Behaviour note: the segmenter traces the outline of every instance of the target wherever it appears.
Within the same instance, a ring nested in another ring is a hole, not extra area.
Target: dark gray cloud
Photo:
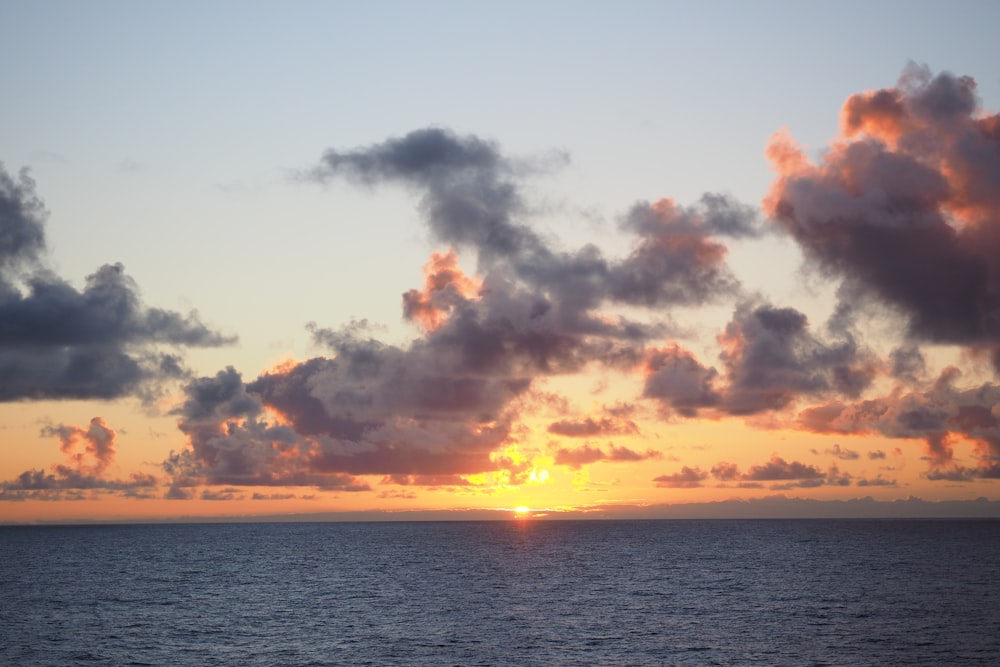
[[[894,479],[887,479],[880,476],[873,478],[859,478],[856,482],[857,487],[867,487],[871,486],[876,487],[896,487],[898,482]]]
[[[7,282],[16,271],[26,265],[30,265],[38,261],[45,249],[45,238],[43,225],[46,215],[45,207],[35,193],[35,184],[26,168],[22,169],[16,179],[9,174],[0,162],[0,288],[7,288]]]
[[[721,359],[726,369],[727,382],[725,406],[729,414],[748,414],[785,407],[799,396],[819,396],[830,393],[856,397],[869,385],[874,375],[868,354],[850,337],[835,343],[824,343],[810,333],[806,316],[792,308],[778,308],[765,304],[746,302],[738,306],[733,318],[720,338],[723,348]]]
[[[43,470],[28,470],[12,480],[0,482],[0,501],[43,500],[83,500],[93,497],[93,493],[109,493],[138,498],[150,498],[155,497],[159,482],[155,476],[141,473],[133,473],[128,479],[106,479],[99,476],[90,475],[66,466],[58,465],[53,467],[53,472],[47,473]]]
[[[421,192],[421,208],[434,240],[477,252],[482,279],[476,282],[464,277],[452,253],[436,254],[426,268],[427,286],[404,294],[404,316],[424,329],[424,336],[404,347],[384,344],[352,327],[341,330],[313,329],[316,340],[330,348],[333,358],[318,358],[259,377],[246,388],[287,417],[297,433],[317,440],[314,464],[327,471],[397,475],[449,475],[494,469],[500,462],[488,456],[504,440],[516,418],[514,403],[539,377],[580,372],[592,364],[631,369],[648,359],[647,394],[685,415],[720,406],[734,412],[737,397],[746,403],[752,381],[739,373],[759,360],[749,354],[728,364],[738,395],[715,388],[716,374],[677,349],[648,354],[645,345],[665,328],[609,315],[600,309],[613,305],[649,308],[655,319],[664,315],[663,307],[702,304],[739,293],[739,285],[725,264],[727,249],[717,238],[746,238],[760,234],[754,211],[722,195],[707,195],[694,207],[681,207],[668,200],[636,204],[623,220],[622,227],[636,238],[631,253],[621,259],[609,259],[593,245],[566,252],[532,229],[520,182],[526,174],[493,143],[439,129],[425,129],[358,150],[329,150],[310,177],[323,181],[341,177],[369,184],[399,183]],[[809,358],[796,359],[803,377],[811,371],[823,388],[847,390],[852,350],[814,346]],[[625,431],[621,420],[580,417],[555,421],[550,432],[583,437]],[[589,445],[573,450],[559,450],[557,460],[576,465],[599,460],[627,460],[625,447],[605,451]],[[800,381],[770,391],[818,393],[820,388]],[[783,407],[785,399],[739,407],[745,412]],[[761,309],[763,329],[782,314]],[[761,368],[771,361],[761,352]]]
[[[497,145],[474,136],[461,136],[444,129],[426,128],[358,150],[329,150],[308,177],[325,182],[338,177],[358,180],[366,184],[399,183],[413,187],[422,193],[421,207],[434,239],[460,248],[472,248],[478,253],[480,270],[486,272],[499,266],[544,297],[537,301],[538,308],[557,309],[556,319],[583,326],[597,326],[599,322],[582,314],[606,301],[649,306],[702,303],[735,291],[739,285],[724,264],[725,247],[709,238],[713,236],[748,237],[757,233],[755,211],[725,196],[707,193],[697,207],[682,208],[667,200],[637,204],[623,222],[623,228],[636,234],[637,242],[631,255],[619,261],[608,260],[595,246],[585,246],[575,251],[558,250],[527,224],[528,210],[520,183],[529,172],[523,165],[504,156]]]
[[[853,450],[843,447],[838,444],[834,444],[832,448],[823,451],[826,454],[842,460],[856,460],[860,458],[860,454]]]
[[[513,417],[509,406],[540,377],[578,372],[593,364],[632,369],[643,361],[647,341],[664,333],[665,306],[702,304],[740,291],[725,263],[726,249],[715,237],[745,238],[759,233],[754,211],[722,195],[706,195],[697,206],[685,208],[666,200],[635,205],[621,224],[636,240],[629,256],[611,260],[591,244],[571,251],[558,248],[531,228],[521,183],[526,173],[521,165],[504,156],[496,144],[432,127],[357,150],[329,150],[310,177],[323,181],[341,177],[369,184],[398,183],[414,188],[422,194],[421,207],[434,240],[476,251],[483,276],[476,292],[448,254],[436,254],[427,268],[427,286],[404,294],[404,315],[425,329],[425,336],[403,349],[317,329],[316,336],[335,352],[335,360],[315,359],[276,375],[263,376],[250,385],[266,402],[292,418],[298,430],[353,443],[352,455],[365,464],[350,464],[350,455],[324,450],[327,468],[366,472],[440,474],[490,465],[484,452],[473,449],[471,461],[451,451],[452,467],[436,462],[431,470],[415,470],[400,446],[380,452],[372,439],[391,425],[396,438],[402,416],[422,429],[414,443],[445,427],[452,441],[496,446],[495,440],[454,436],[456,423],[475,433],[499,419],[504,429],[488,429],[486,433],[504,435]],[[591,434],[622,426],[616,421],[589,421],[585,418],[557,421],[553,433]],[[655,323],[642,323],[601,311],[612,304],[648,308]],[[672,403],[691,411],[715,399],[708,397],[679,396]],[[651,383],[650,394],[666,392],[663,380]],[[364,380],[351,374],[356,363],[367,369]],[[433,452],[412,445],[429,462]],[[386,469],[389,453],[399,462]]]
[[[459,136],[445,129],[429,128],[413,131],[403,137],[390,139],[382,143],[351,151],[329,150],[324,153],[320,166],[310,172],[311,177],[323,181],[339,176],[355,179],[367,184],[394,182],[416,187],[423,191],[421,206],[436,239],[461,247],[473,247],[479,250],[481,261],[488,262],[500,257],[542,254],[546,253],[538,234],[514,220],[526,208],[516,180],[519,169],[502,155],[497,145],[474,136]]]
[[[652,350],[647,357],[645,368],[647,372],[643,396],[658,400],[666,407],[679,414],[688,417],[694,417],[700,409],[717,407],[722,401],[724,396],[715,387],[719,373],[713,368],[706,368],[689,352],[674,344],[658,350]]]
[[[87,277],[83,290],[79,290],[45,268],[46,245],[44,231],[45,209],[35,192],[34,183],[23,170],[16,181],[0,167],[0,400],[115,398],[131,394],[146,398],[155,395],[157,383],[178,377],[183,371],[177,354],[162,352],[158,347],[219,346],[235,340],[208,329],[194,313],[186,315],[142,305],[137,285],[125,272],[121,264],[105,264]]]
[[[858,484],[850,474],[842,473],[835,465],[825,472],[814,466],[795,461],[788,461],[776,455],[766,463],[752,466],[745,472],[741,472],[737,465],[727,462],[721,462],[712,467],[710,471],[705,471],[698,467],[683,466],[680,471],[659,476],[653,479],[656,486],[667,488],[694,488],[703,486],[712,477],[722,486],[736,486],[740,488],[763,488],[766,484],[773,490],[786,490],[798,488],[811,488],[821,486],[848,486],[853,482]],[[877,481],[868,480],[864,485],[876,485],[881,483],[881,477]]]
[[[890,373],[893,377],[913,384],[924,376],[926,369],[925,358],[919,349],[911,344],[894,349],[890,354]]]
[[[811,333],[806,316],[793,308],[779,308],[757,300],[747,300],[738,304],[732,319],[720,335],[722,373],[699,362],[693,354],[675,344],[648,352],[645,362],[646,380],[643,395],[657,400],[672,412],[691,418],[705,409],[731,415],[748,415],[785,408],[800,399],[831,395],[857,397],[874,379],[877,365],[871,353],[858,344],[848,332],[840,331],[840,340],[824,341]]]

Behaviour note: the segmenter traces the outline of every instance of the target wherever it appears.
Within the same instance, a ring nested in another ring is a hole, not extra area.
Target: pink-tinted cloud
[[[846,101],[842,117],[843,139],[832,145],[818,164],[810,164],[788,136],[776,136],[767,150],[779,175],[765,201],[765,209],[823,271],[844,281],[840,296],[857,304],[869,298],[894,306],[907,318],[909,335],[915,339],[996,349],[1000,344],[1000,136],[1000,116],[985,114],[979,109],[974,80],[945,73],[934,76],[925,68],[910,66],[896,87],[858,94]]]
[[[236,340],[212,331],[201,322],[196,313],[185,315],[143,305],[137,285],[118,262],[103,264],[87,277],[82,290],[71,285],[46,266],[48,251],[44,227],[48,214],[26,169],[15,178],[9,175],[0,163],[0,378],[0,401],[55,399],[111,399],[134,395],[148,401],[160,394],[163,386],[185,376],[178,350],[186,347],[219,346]],[[160,349],[164,344],[174,350],[169,352]]]
[[[115,457],[115,431],[108,426],[101,417],[94,417],[86,430],[79,427],[63,425],[45,427],[42,431],[42,436],[54,436],[59,438],[61,451],[68,456],[78,470],[89,470],[94,474],[101,475]]]
[[[634,435],[639,433],[639,426],[631,419],[612,416],[607,416],[595,418],[590,416],[578,419],[564,419],[551,423],[548,427],[548,432],[554,435],[559,435],[567,437],[589,437],[613,435]]]
[[[820,433],[861,434],[875,433],[892,438],[918,439],[923,441],[930,468],[928,479],[951,479],[955,481],[977,477],[989,478],[995,474],[996,462],[1000,456],[1000,419],[997,414],[997,407],[1000,403],[1000,386],[990,383],[970,388],[956,387],[957,369],[949,368],[925,388],[911,391],[898,390],[886,396],[847,403],[836,401],[807,408],[800,412],[798,422],[800,427]],[[978,453],[979,463],[975,468],[963,469],[954,460],[954,445],[958,437],[973,442]],[[886,457],[882,452],[869,452],[869,458],[874,460]]]
[[[40,499],[44,500],[79,499],[90,497],[96,493],[109,493],[138,498],[152,497],[159,483],[155,476],[143,473],[134,473],[125,479],[106,478],[105,473],[114,460],[116,452],[116,432],[100,417],[94,417],[90,422],[87,429],[69,425],[55,425],[42,428],[41,436],[56,437],[60,442],[60,449],[66,457],[68,463],[52,465],[49,473],[42,470],[27,470],[12,480],[0,482],[0,500]]]
[[[380,483],[404,486],[447,487],[452,487],[469,486],[468,480],[459,475],[413,475],[397,474],[383,477]]]
[[[554,452],[554,460],[557,465],[564,465],[578,470],[583,466],[601,461],[624,462],[635,462],[661,458],[662,454],[654,450],[648,450],[644,452],[638,452],[629,448],[611,444],[605,449],[586,444],[572,449],[557,447]]]
[[[824,478],[824,474],[816,467],[797,462],[786,462],[782,457],[774,456],[767,463],[751,467],[742,477],[742,479],[752,481],[804,480]]]
[[[679,472],[675,473],[662,475],[657,477],[653,480],[656,486],[666,488],[696,488],[702,486],[702,483],[708,478],[708,474],[700,469],[683,466]]]

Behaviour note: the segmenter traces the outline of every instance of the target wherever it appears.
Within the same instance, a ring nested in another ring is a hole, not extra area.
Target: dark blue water
[[[173,666],[334,665],[1000,665],[1000,521],[725,521],[525,522],[175,525],[0,528],[0,665],[168,665]]]

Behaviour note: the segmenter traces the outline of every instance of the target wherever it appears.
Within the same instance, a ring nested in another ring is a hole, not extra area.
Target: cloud
[[[787,462],[780,457],[774,456],[765,464],[753,466],[741,477],[745,480],[756,481],[801,480],[820,479],[824,477],[823,473],[815,467],[797,462]]]
[[[679,207],[672,200],[662,199],[651,205],[644,202],[634,205],[621,227],[637,234],[638,240],[632,253],[623,261],[610,265],[605,278],[612,298],[620,302],[651,306],[674,304],[702,304],[715,300],[718,296],[738,294],[739,284],[724,262],[728,249],[712,237],[719,236],[745,237],[755,235],[754,211],[721,195],[704,195],[700,207],[688,208]]]
[[[556,448],[554,454],[554,460],[557,465],[564,465],[576,469],[601,461],[624,462],[636,462],[646,460],[662,458],[662,454],[654,450],[648,450],[644,452],[638,452],[626,447],[610,444],[607,450],[585,443],[583,446],[571,449],[563,448]]]
[[[53,464],[49,473],[39,469],[28,470],[11,480],[0,482],[0,500],[76,500],[88,498],[97,493],[107,493],[136,498],[153,498],[160,481],[153,474],[133,473],[126,479],[110,479],[104,474],[113,462],[116,454],[116,432],[100,417],[94,417],[86,429],[69,425],[50,425],[43,428],[40,434],[44,437],[54,437],[60,440],[60,449],[66,457],[66,464]]]
[[[857,302],[867,297],[896,307],[907,319],[907,332],[914,340],[995,348],[1000,344],[1000,131],[1000,116],[979,112],[974,80],[910,65],[896,87],[854,95],[845,102],[841,120],[842,136],[814,166],[786,134],[773,137],[768,152],[779,175],[765,201],[765,210],[797,242],[821,270],[842,280],[841,299]]]
[[[324,152],[320,165],[309,172],[309,177],[325,182],[335,177],[345,177],[370,185],[386,182],[395,182],[424,190],[421,205],[436,239],[452,245],[478,248],[481,261],[488,263],[494,258],[542,252],[541,241],[536,233],[513,219],[526,208],[515,178],[524,170],[502,156],[497,144],[472,136],[459,136],[440,128],[426,128],[364,148],[346,151],[331,149]]]
[[[223,501],[244,500],[246,496],[238,488],[224,488],[222,489],[204,489],[199,497],[203,500],[218,501]]]
[[[166,310],[146,307],[141,302],[138,287],[119,264],[104,264],[87,277],[82,291],[72,286],[45,267],[46,247],[44,229],[46,210],[35,192],[35,185],[24,169],[15,181],[0,165],[0,379],[0,401],[51,399],[108,399],[131,395],[149,398],[157,393],[158,384],[184,375],[179,355],[159,350],[162,344],[173,348],[219,346],[235,340],[208,329],[194,312],[186,316]]]
[[[5,293],[10,286],[6,283],[18,270],[36,263],[45,252],[45,238],[43,224],[46,214],[43,204],[35,192],[35,184],[27,169],[22,169],[16,179],[9,175],[0,163],[0,279],[4,279],[0,284]]]
[[[288,493],[264,493],[254,492],[249,499],[256,501],[288,500],[297,498],[296,494]]]
[[[667,475],[662,475],[657,477],[653,480],[658,487],[671,488],[694,488],[702,486],[703,481],[708,478],[708,474],[700,469],[683,466],[679,472]]]
[[[692,353],[673,343],[661,349],[648,350],[645,365],[646,378],[643,393],[645,397],[658,400],[666,407],[686,417],[694,417],[700,409],[713,407],[719,405],[723,399],[721,392],[715,388],[718,372],[713,368],[707,368],[698,362]]]
[[[152,475],[140,473],[133,473],[126,479],[107,479],[83,474],[66,466],[54,466],[52,474],[41,470],[31,470],[23,472],[13,480],[0,482],[0,500],[16,501],[25,500],[81,500],[91,498],[93,493],[112,493],[132,498],[154,498],[159,479]]]
[[[426,282],[424,290],[412,289],[403,294],[403,315],[406,320],[417,322],[424,331],[431,331],[439,327],[447,318],[454,308],[470,298],[476,296],[480,288],[479,284],[464,273],[458,264],[458,257],[454,250],[450,250],[446,253],[434,253],[425,268]]]
[[[42,435],[50,437],[54,436],[59,438],[61,442],[61,450],[70,457],[78,469],[90,467],[96,475],[102,473],[113,460],[116,452],[115,447],[116,433],[99,417],[94,417],[86,430],[79,427],[63,425],[53,426],[48,426],[42,429]],[[93,459],[93,464],[89,467],[85,461],[88,457]],[[77,451],[79,443],[83,445],[83,451]]]
[[[930,469],[927,479],[960,481],[977,477],[988,478],[993,475],[1000,452],[1000,418],[996,412],[1000,401],[1000,386],[990,383],[968,388],[958,388],[955,383],[960,374],[956,368],[949,367],[934,381],[923,388],[910,391],[897,390],[887,396],[861,400],[851,403],[834,401],[804,409],[799,413],[798,426],[818,433],[863,434],[875,433],[890,438],[919,439],[924,441]],[[979,458],[978,467],[962,470],[954,459],[954,441],[959,438],[973,442]],[[868,452],[871,460],[884,459],[886,454],[879,452]]]
[[[387,475],[381,481],[382,484],[390,484],[404,486],[422,486],[439,488],[440,487],[454,487],[469,486],[470,482],[460,475]]]
[[[783,408],[800,396],[819,396],[831,393],[856,396],[870,384],[875,371],[870,367],[868,356],[849,335],[842,341],[830,344],[823,343],[809,332],[807,316],[792,308],[778,308],[765,303],[747,301],[738,306],[733,318],[719,338],[723,351],[720,357],[726,369],[727,384],[724,405],[728,414],[748,414]]]
[[[666,488],[700,488],[711,477],[724,486],[735,485],[740,488],[763,488],[767,482],[772,490],[786,490],[798,488],[811,488],[821,486],[848,486],[855,480],[850,474],[841,472],[836,466],[832,466],[825,472],[814,466],[795,461],[787,461],[782,457],[775,455],[766,463],[752,466],[745,472],[741,472],[738,466],[729,462],[721,462],[713,466],[708,472],[698,467],[683,466],[679,472],[659,476],[653,479],[656,486]],[[879,478],[872,480],[859,480],[855,483],[864,486],[890,484]]]
[[[839,331],[840,340],[825,342],[811,333],[806,315],[792,308],[779,308],[755,298],[738,303],[732,319],[718,338],[722,351],[719,358],[725,373],[721,374],[713,367],[705,367],[691,353],[674,343],[660,349],[648,351],[645,366],[646,377],[644,396],[655,399],[673,412],[689,418],[706,411],[727,415],[748,415],[784,409],[798,400],[831,395],[851,397],[860,395],[871,383],[877,370],[873,356],[845,331]]]
[[[567,437],[590,437],[612,435],[637,435],[640,431],[638,425],[625,415],[632,410],[623,411],[612,408],[606,416],[594,417],[590,416],[574,419],[562,419],[551,423],[546,430],[551,434]]]
[[[318,166],[307,172],[307,177],[324,183],[335,178],[352,179],[370,185],[398,182],[422,192],[421,207],[433,239],[460,248],[476,250],[480,270],[487,274],[502,267],[511,279],[521,282],[537,296],[532,304],[535,313],[549,315],[565,329],[612,332],[607,322],[590,316],[590,311],[605,302],[651,306],[703,303],[733,292],[739,286],[724,263],[726,248],[711,236],[747,237],[758,233],[754,210],[722,195],[706,194],[697,207],[683,208],[668,200],[636,204],[623,221],[623,229],[637,236],[632,254],[622,260],[610,260],[591,244],[569,252],[554,247],[528,224],[530,209],[522,192],[521,180],[536,172],[503,155],[498,145],[471,135],[461,136],[441,128],[425,128],[357,150],[327,150]],[[617,335],[638,335],[634,324],[630,330]]]
[[[824,450],[824,454],[843,460],[857,460],[861,457],[858,452],[842,447],[838,444],[834,444],[832,448]]]
[[[273,420],[267,421],[264,406],[258,397],[248,393],[240,374],[230,367],[213,376],[193,379],[185,387],[186,401],[174,413],[180,416],[178,426],[188,437],[190,449],[172,455],[163,464],[164,470],[172,479],[172,489],[179,489],[197,485],[260,486],[313,486],[332,490],[361,491],[370,489],[367,484],[346,474],[327,474],[316,465],[318,442],[297,433],[290,427]]]
[[[879,476],[875,478],[861,478],[857,480],[856,485],[859,487],[875,486],[880,487],[897,487],[897,482],[895,479],[889,480]]]

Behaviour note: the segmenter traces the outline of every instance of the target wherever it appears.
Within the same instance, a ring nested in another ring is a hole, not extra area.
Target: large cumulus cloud
[[[764,204],[768,212],[799,244],[818,267],[843,281],[841,295],[844,300],[874,299],[897,308],[907,320],[909,334],[913,340],[991,348],[1000,347],[1000,115],[979,111],[974,80],[910,65],[896,87],[853,95],[844,103],[841,140],[833,144],[818,163],[813,165],[787,135],[776,135],[767,151],[779,174]]]

